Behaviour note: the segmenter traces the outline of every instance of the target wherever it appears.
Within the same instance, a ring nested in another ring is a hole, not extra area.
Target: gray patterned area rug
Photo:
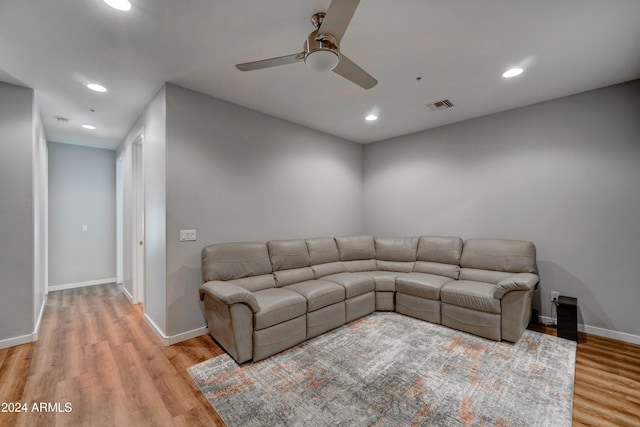
[[[375,313],[259,362],[239,365],[225,354],[191,367],[187,370],[206,398],[229,426],[322,426],[326,425],[357,426],[571,426],[576,343],[527,330],[518,343],[495,342],[395,313]]]

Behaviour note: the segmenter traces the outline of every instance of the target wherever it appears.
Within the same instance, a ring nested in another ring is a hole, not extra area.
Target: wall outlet
[[[559,291],[551,291],[551,302],[556,303],[558,302],[559,295],[560,295]]]
[[[190,230],[180,230],[180,240],[181,242],[186,241],[196,241],[196,232],[195,228]]]

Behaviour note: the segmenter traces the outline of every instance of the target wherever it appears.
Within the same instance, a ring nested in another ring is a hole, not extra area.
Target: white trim
[[[137,304],[137,302],[135,302],[133,297],[129,291],[125,288],[124,284],[119,284],[119,285],[123,292],[130,302],[132,304]]]
[[[35,328],[33,334],[32,332],[33,340],[31,341],[37,341],[38,339],[39,331],[47,299],[48,295],[44,295],[43,300],[38,317]]]
[[[123,283],[124,279],[123,269],[124,261],[123,248],[124,250],[124,238],[123,234],[124,226],[123,222],[124,216],[124,156],[122,152],[116,157],[116,279],[118,284]]]
[[[208,328],[209,327],[205,326],[181,333],[176,335],[170,336],[165,335],[149,316],[145,313],[143,317],[145,321],[158,336],[162,342],[164,346],[168,346],[194,338],[203,335],[208,334]]]
[[[592,326],[586,325],[578,324],[578,330],[581,332],[585,332],[589,334],[600,336],[626,342],[640,345],[640,336],[616,331]]]
[[[16,337],[0,340],[0,349],[2,349],[20,345],[29,343],[34,341],[33,337],[33,333],[29,334]]]
[[[169,337],[164,334],[161,330],[155,323],[148,315],[147,313],[144,313],[143,317],[145,321],[162,341],[163,345],[168,346],[168,341]]]
[[[114,278],[109,278],[93,280],[90,281],[73,283],[49,286],[49,291],[56,291],[70,289],[78,288],[82,287],[99,285],[104,284],[115,283],[117,278],[113,277]]]
[[[31,334],[24,335],[16,337],[0,340],[0,349],[12,347],[37,341],[40,327],[47,299],[46,294],[44,296],[40,311],[34,330]]]
[[[602,337],[609,338],[621,341],[640,345],[640,336],[592,326],[578,323],[578,330],[585,333]],[[538,319],[540,323],[548,325],[556,325],[556,319],[549,317],[540,315]]]
[[[545,325],[551,325],[555,326],[556,324],[556,319],[552,317],[545,316],[539,315],[538,318],[538,322]]]
[[[209,333],[207,325],[202,327],[198,328],[168,337],[168,344],[166,345],[171,345],[204,335]]]

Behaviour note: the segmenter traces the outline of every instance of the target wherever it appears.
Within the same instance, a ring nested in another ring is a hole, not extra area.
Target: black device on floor
[[[577,298],[563,296],[559,296],[557,303],[557,336],[563,338],[572,340],[577,342]]]

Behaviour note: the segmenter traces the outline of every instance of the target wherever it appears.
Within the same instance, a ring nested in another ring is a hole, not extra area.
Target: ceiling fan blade
[[[239,64],[236,65],[236,68],[242,71],[248,71],[272,67],[289,64],[295,63],[303,60],[304,56],[304,52],[278,57],[257,61]]]
[[[377,85],[378,81],[348,58],[342,54],[341,57],[341,61],[337,67],[332,71],[343,77],[360,86],[365,89],[369,89]]]
[[[360,0],[333,0],[325,16],[318,32],[319,33],[327,33],[332,35],[340,42],[347,28],[358,5]]]

